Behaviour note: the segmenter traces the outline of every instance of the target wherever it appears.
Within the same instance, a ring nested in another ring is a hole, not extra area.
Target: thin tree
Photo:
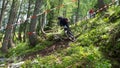
[[[3,0],[2,7],[0,15],[0,29],[2,25],[2,21],[4,13],[8,3],[10,2],[7,0]]]
[[[42,18],[41,29],[41,33],[44,34],[45,34],[44,28],[46,24],[47,20],[47,13],[44,13],[43,17]]]
[[[28,29],[27,31],[28,25],[28,21],[29,20],[25,20],[25,23],[23,23],[24,26],[23,31],[24,35],[23,36],[23,42],[25,42],[27,37],[27,33]],[[31,7],[33,1],[31,0],[29,0],[28,8],[27,15],[27,19],[30,17],[30,13]]]
[[[17,17],[16,23],[18,23],[20,15],[21,15],[22,5],[24,1],[22,0],[20,4],[20,6]],[[13,29],[13,40],[16,35],[15,33],[16,29],[16,26],[18,25],[15,25]],[[21,39],[19,37],[19,33],[18,35],[18,39]],[[21,25],[20,24],[20,26],[21,26]]]
[[[77,22],[79,18],[79,14],[80,6],[80,0],[78,0],[78,5],[77,3],[78,8],[77,6],[76,17],[76,22]]]
[[[36,16],[39,12],[39,8],[40,10],[42,0],[36,0],[34,11],[31,21],[29,29],[29,34],[30,32],[29,37],[29,41],[31,46],[35,46],[36,45],[38,40],[37,37],[36,31],[37,23],[37,16]]]

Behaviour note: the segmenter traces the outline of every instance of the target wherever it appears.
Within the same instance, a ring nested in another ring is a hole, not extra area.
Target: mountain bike
[[[67,28],[67,26],[64,26],[64,32],[68,39],[74,42],[75,40],[75,38],[70,29]]]

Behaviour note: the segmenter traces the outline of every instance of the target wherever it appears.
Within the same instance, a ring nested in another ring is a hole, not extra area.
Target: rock
[[[0,67],[1,68],[1,67],[5,67],[5,64],[1,64]]]
[[[22,61],[18,63],[13,63],[8,65],[8,68],[20,68],[23,63],[24,65],[24,61]]]

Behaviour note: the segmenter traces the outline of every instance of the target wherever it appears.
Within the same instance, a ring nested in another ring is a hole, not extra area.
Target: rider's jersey
[[[68,19],[66,18],[62,18],[60,21],[60,26],[65,26],[66,25],[67,27],[68,23]]]

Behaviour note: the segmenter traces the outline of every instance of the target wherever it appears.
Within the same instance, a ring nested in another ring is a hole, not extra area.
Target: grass
[[[100,54],[99,48],[97,48],[91,45],[92,46],[86,47],[79,46],[72,44],[70,44],[72,45],[68,48],[54,53],[48,56],[35,58],[34,60],[37,62],[35,63],[31,61],[28,62],[27,60],[26,63],[21,67],[24,68],[28,67],[30,66],[34,68],[38,67],[41,68],[64,68],[68,67],[72,68],[75,67],[73,68],[80,67],[97,67],[102,66],[99,68],[105,68],[103,67],[110,68],[111,66],[110,61],[105,59],[105,57],[104,59],[101,53]]]
[[[33,52],[38,52],[36,51],[42,50],[51,45],[53,42],[49,41],[45,41],[41,43],[40,43],[34,47],[28,47],[30,46],[26,43],[22,43],[18,44],[15,48],[10,49],[8,55],[7,53],[7,57],[12,57],[23,56]]]

